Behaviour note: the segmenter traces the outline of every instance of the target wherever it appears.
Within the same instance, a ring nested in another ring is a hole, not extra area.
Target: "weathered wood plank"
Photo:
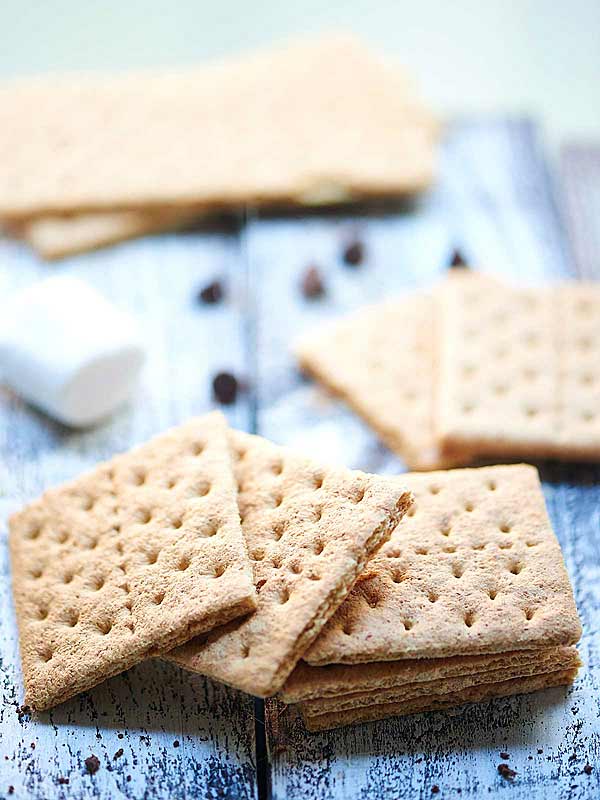
[[[561,154],[561,174],[564,191],[564,205],[576,268],[581,277],[589,279],[599,279],[600,272],[600,144],[571,144],[564,147]]]
[[[446,266],[453,247],[459,247],[472,262],[515,280],[535,281],[574,273],[543,158],[536,145],[535,130],[527,121],[460,123],[447,132],[440,185],[414,209],[398,214],[252,221],[244,233],[257,311],[258,428],[261,433],[283,443],[301,446],[318,457],[376,471],[399,472],[402,466],[354,415],[298,376],[289,347],[290,340],[327,318],[411,286],[429,284]],[[586,629],[581,651],[587,663],[573,690],[554,690],[529,697],[502,699],[457,713],[423,715],[354,727],[319,735],[308,735],[294,715],[267,703],[266,728],[272,768],[273,798],[388,798],[429,797],[435,784],[443,796],[480,797],[505,785],[496,768],[505,750],[518,774],[511,793],[518,798],[589,797],[599,790],[597,767],[590,776],[582,772],[585,763],[596,765],[600,746],[597,649],[600,598],[592,584],[597,581],[600,561],[597,542],[600,471],[594,467],[541,465],[550,512],[561,541]],[[303,271],[310,262],[319,265],[327,282],[328,294],[321,300],[305,300],[297,288]],[[339,258],[345,234],[357,229],[369,252],[363,267],[345,267]],[[402,330],[391,344],[401,357]]]
[[[76,275],[96,286],[116,303],[140,316],[148,347],[148,360],[140,390],[133,403],[104,425],[89,432],[73,433],[38,414],[4,390],[0,396],[0,514],[2,522],[0,549],[0,604],[3,623],[0,645],[0,684],[3,696],[0,711],[0,796],[6,795],[11,785],[17,798],[155,797],[160,798],[209,797],[255,798],[256,792],[253,700],[158,661],[145,663],[38,718],[18,714],[22,691],[6,544],[6,519],[9,513],[48,486],[71,477],[92,464],[212,406],[210,380],[214,372],[227,368],[243,374],[246,356],[243,336],[245,305],[245,273],[240,267],[237,238],[233,236],[192,233],[143,240],[70,261],[59,267],[42,266],[15,244],[0,242],[0,291],[4,299],[12,289],[58,271]],[[228,282],[228,300],[220,306],[198,306],[195,292],[217,274]],[[233,425],[248,427],[251,417],[251,397],[244,398],[227,412]],[[94,753],[102,764],[95,776],[87,774],[83,760]]]

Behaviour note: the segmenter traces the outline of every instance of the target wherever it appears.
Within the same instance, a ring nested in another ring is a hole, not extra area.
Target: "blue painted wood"
[[[72,477],[88,467],[212,406],[210,385],[213,373],[224,368],[240,373],[244,370],[245,273],[240,268],[236,237],[198,233],[143,240],[68,261],[59,267],[42,265],[13,243],[0,242],[0,301],[4,301],[12,290],[57,272],[76,275],[99,288],[109,299],[139,316],[148,344],[148,361],[136,401],[104,425],[89,432],[72,433],[24,405],[4,389],[0,395],[0,519],[0,611],[2,623],[0,642],[0,798],[7,795],[12,785],[15,798],[166,798],[209,797],[254,798],[256,793],[253,699],[158,661],[145,663],[35,719],[17,712],[23,698],[5,538],[7,515],[46,487]],[[227,281],[228,300],[220,306],[199,306],[195,299],[197,290],[216,275]],[[228,412],[231,424],[247,428],[251,419],[251,398],[247,396]],[[95,775],[88,774],[83,761],[94,753],[102,764]]]
[[[428,285],[445,269],[453,249],[458,246],[472,263],[512,280],[534,282],[575,273],[545,163],[537,146],[534,127],[525,121],[462,122],[449,129],[444,146],[440,185],[414,208],[404,213],[255,220],[244,231],[251,280],[257,287],[258,428],[261,433],[283,443],[301,447],[318,457],[374,471],[399,472],[403,464],[377,441],[369,429],[340,403],[329,398],[298,375],[290,348],[292,339],[328,318],[410,287]],[[600,501],[600,468],[540,464],[551,518],[562,544],[585,628],[581,651],[585,666],[573,690],[558,689],[519,698],[501,699],[460,711],[400,718],[318,734],[307,734],[293,712],[269,701],[266,716],[273,797],[370,799],[428,797],[437,785],[441,796],[480,798],[505,788],[516,798],[593,797],[599,793],[600,705],[598,698],[598,623],[600,607],[598,529]],[[305,300],[297,288],[305,267],[312,262],[320,267],[328,290],[325,298]],[[340,258],[345,238],[358,230],[369,255],[362,267],[346,267]],[[508,752],[517,776],[510,786],[497,772],[501,752]],[[402,330],[390,345],[401,352]],[[582,771],[587,764],[593,765],[591,776]]]

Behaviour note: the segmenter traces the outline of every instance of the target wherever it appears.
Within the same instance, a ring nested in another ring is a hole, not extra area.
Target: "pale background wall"
[[[482,112],[532,113],[540,118],[553,148],[566,138],[600,139],[600,0],[396,0],[306,0],[297,3],[290,0],[196,0],[0,0],[0,77],[48,70],[107,69],[188,63],[254,46],[296,33],[345,28],[361,34],[373,44],[398,56],[419,77],[420,85],[434,106],[443,114]]]

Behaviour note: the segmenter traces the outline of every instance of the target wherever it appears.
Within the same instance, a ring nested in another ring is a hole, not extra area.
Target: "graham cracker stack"
[[[169,221],[176,224],[175,211],[208,213],[250,204],[262,206],[319,206],[412,194],[429,186],[434,176],[438,124],[420,101],[404,71],[392,61],[382,60],[352,36],[332,35],[297,41],[179,72],[103,76],[85,75],[19,79],[0,86],[0,219],[23,222],[23,236],[50,258],[153,230]],[[31,109],[35,109],[35,130],[31,124]],[[82,215],[63,220],[55,215]]]
[[[298,703],[309,730],[319,730],[361,721],[440,708],[572,682],[580,662],[575,648],[581,629],[558,542],[550,526],[536,469],[525,464],[403,475],[416,501],[381,552],[373,558],[351,593],[292,674],[280,694],[283,702]]]

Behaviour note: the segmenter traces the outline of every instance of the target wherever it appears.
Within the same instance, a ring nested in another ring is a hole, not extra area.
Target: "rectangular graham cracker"
[[[169,655],[169,659],[183,667],[206,675],[257,696],[270,696],[279,690],[303,653],[344,599],[369,558],[389,536],[411,502],[411,496],[399,478],[385,478],[345,469],[325,468],[297,454],[258,437],[233,431],[230,442],[237,458],[235,470],[239,486],[238,498],[243,531],[254,567],[258,604],[256,612],[244,622],[232,624],[189,643]]]
[[[200,216],[200,212],[192,209],[187,210],[166,208],[149,211],[124,211],[88,213],[36,217],[16,225],[12,232],[32,247],[37,254],[47,260],[54,260],[89,251],[147,234],[178,228],[183,226]]]
[[[514,679],[484,686],[472,687],[463,691],[432,699],[425,697],[409,702],[376,704],[369,707],[313,716],[303,717],[308,730],[314,732],[358,723],[367,722],[398,716],[442,710],[471,703],[479,703],[495,698],[529,693],[560,686],[567,686],[573,682],[577,674],[577,669],[567,669],[546,674]]]
[[[459,276],[449,280],[439,296],[440,326],[439,378],[436,409],[436,428],[442,450],[466,449],[479,455],[490,457],[530,456],[597,460],[600,456],[600,414],[597,409],[600,396],[600,287],[589,284],[563,284],[526,289],[510,287],[476,278]]]
[[[422,105],[402,70],[372,54],[361,42],[349,36],[331,35],[288,43],[259,52],[179,72],[105,77],[85,75],[20,79],[0,86],[0,219],[13,219],[55,213],[201,205],[213,210],[251,204],[319,205],[417,192],[430,184],[434,174],[438,125]]]
[[[311,700],[301,703],[301,710],[303,714],[311,716],[390,702],[410,702],[425,696],[432,698],[463,691],[472,687],[491,684],[524,677],[547,674],[568,669],[578,669],[581,664],[576,648],[556,648],[554,655],[539,659],[535,651],[529,655],[529,660],[511,666],[505,665],[498,668],[454,677],[428,681],[418,681],[412,684],[341,695],[337,696]]]
[[[19,630],[26,702],[38,710],[47,709],[152,655],[165,651],[200,633],[253,610],[256,604],[251,568],[242,534],[225,420],[219,412],[193,420],[99,466],[83,476],[48,492],[9,520],[13,587]]]
[[[410,469],[421,470],[450,467],[471,460],[464,454],[440,453],[434,428],[434,405],[436,346],[436,305],[432,294],[422,293],[411,294],[369,307],[317,330],[297,343],[295,350],[300,366],[333,393],[341,398],[369,424],[388,447],[400,456]],[[402,343],[401,353],[396,346],[400,336]]]
[[[573,644],[580,638],[581,628],[560,547],[551,527],[536,468],[526,465],[510,465],[403,475],[403,480],[415,496],[415,502],[388,542],[368,566],[355,588],[303,658],[313,665],[434,658],[525,650]]]
[[[538,664],[572,663],[572,659],[578,658],[576,648],[571,646],[483,655],[463,656],[433,659],[410,659],[347,665],[332,664],[320,667],[310,665],[303,661],[296,666],[279,695],[282,702],[289,703],[317,700],[415,685],[421,682],[429,683],[498,670],[517,670],[534,662]]]

